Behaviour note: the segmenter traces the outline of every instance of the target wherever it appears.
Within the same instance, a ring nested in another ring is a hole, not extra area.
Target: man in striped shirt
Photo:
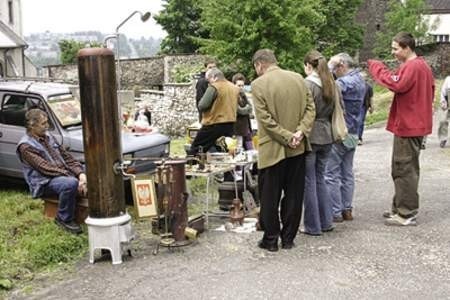
[[[87,191],[86,185],[87,181],[82,164],[74,159],[47,131],[49,126],[47,113],[39,109],[31,109],[26,114],[26,122],[27,132],[18,143],[17,150],[17,154],[23,165],[23,170],[25,179],[30,189],[33,198],[45,196],[57,196],[59,201],[58,211],[54,222],[69,232],[77,234],[81,232],[81,228],[74,220],[74,216],[77,194],[85,195]]]

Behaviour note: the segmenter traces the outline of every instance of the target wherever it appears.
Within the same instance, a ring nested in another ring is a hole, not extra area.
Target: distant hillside
[[[48,65],[60,64],[60,50],[58,44],[59,41],[64,39],[71,40],[83,41],[87,43],[92,42],[96,42],[103,43],[104,38],[106,35],[97,31],[92,31],[68,33],[52,33],[47,31],[43,33],[36,33],[23,37],[29,46],[25,52],[27,56],[31,59],[36,66],[40,67]],[[125,34],[121,34],[120,41],[120,58],[133,58],[153,56],[159,51],[161,40],[160,38],[154,38],[128,39]],[[108,42],[108,46],[115,51],[116,41],[113,39]]]

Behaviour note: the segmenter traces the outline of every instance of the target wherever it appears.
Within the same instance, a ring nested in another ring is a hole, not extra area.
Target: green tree
[[[251,62],[251,58],[254,52],[261,48],[269,48],[274,50],[280,65],[291,70],[302,71],[303,67],[303,56],[310,49],[314,47],[317,36],[315,28],[323,26],[325,22],[325,18],[320,12],[321,3],[316,0],[250,0],[244,1],[223,0],[219,1],[206,1],[203,7],[202,24],[210,34],[210,39],[198,39],[202,46],[201,52],[219,58],[221,64],[229,67],[231,72],[241,71],[250,77],[254,77],[254,72]]]
[[[58,42],[58,43],[60,50],[60,59],[62,64],[73,64],[77,62],[77,55],[79,50],[83,48],[94,47],[101,47],[101,44],[97,42],[91,42],[89,43],[81,42],[73,40],[62,40]]]
[[[163,4],[164,8],[160,13],[160,14],[154,17],[158,24],[160,24],[168,34],[161,43],[161,53],[169,54],[182,53],[195,53],[199,47],[199,45],[196,38],[208,38],[208,33],[200,22],[200,17],[202,10],[202,0],[164,0],[165,4]]]
[[[426,4],[425,0],[406,0],[402,1],[394,0],[390,0],[388,6],[388,10],[385,15],[385,25],[382,31],[377,33],[376,42],[374,53],[381,58],[386,58],[390,56],[390,51],[392,38],[400,31],[405,31],[411,33],[420,43],[424,43],[429,40],[428,31],[436,26],[438,24],[436,23],[431,24],[425,13],[430,7]]]
[[[317,31],[318,39],[316,45],[317,49],[323,53],[326,57],[329,57],[340,52],[347,52],[353,56],[363,43],[363,27],[355,23],[355,16],[363,0],[322,0],[322,4],[320,7],[320,12],[325,16],[326,20],[324,24]]]

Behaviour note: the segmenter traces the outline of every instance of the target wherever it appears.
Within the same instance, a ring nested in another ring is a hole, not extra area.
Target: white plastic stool
[[[131,226],[131,216],[125,213],[124,215],[112,218],[93,218],[89,217],[84,221],[88,226],[89,248],[89,262],[94,264],[94,251],[97,249],[106,249],[110,251],[112,259],[112,264],[122,264],[122,252],[123,248],[129,249],[129,243],[135,238],[134,231]]]

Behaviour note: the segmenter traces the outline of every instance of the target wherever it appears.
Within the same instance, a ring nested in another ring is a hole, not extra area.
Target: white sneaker
[[[404,218],[397,214],[396,214],[393,216],[385,220],[385,225],[390,226],[416,226],[417,224],[416,218],[415,216],[408,218]]]

